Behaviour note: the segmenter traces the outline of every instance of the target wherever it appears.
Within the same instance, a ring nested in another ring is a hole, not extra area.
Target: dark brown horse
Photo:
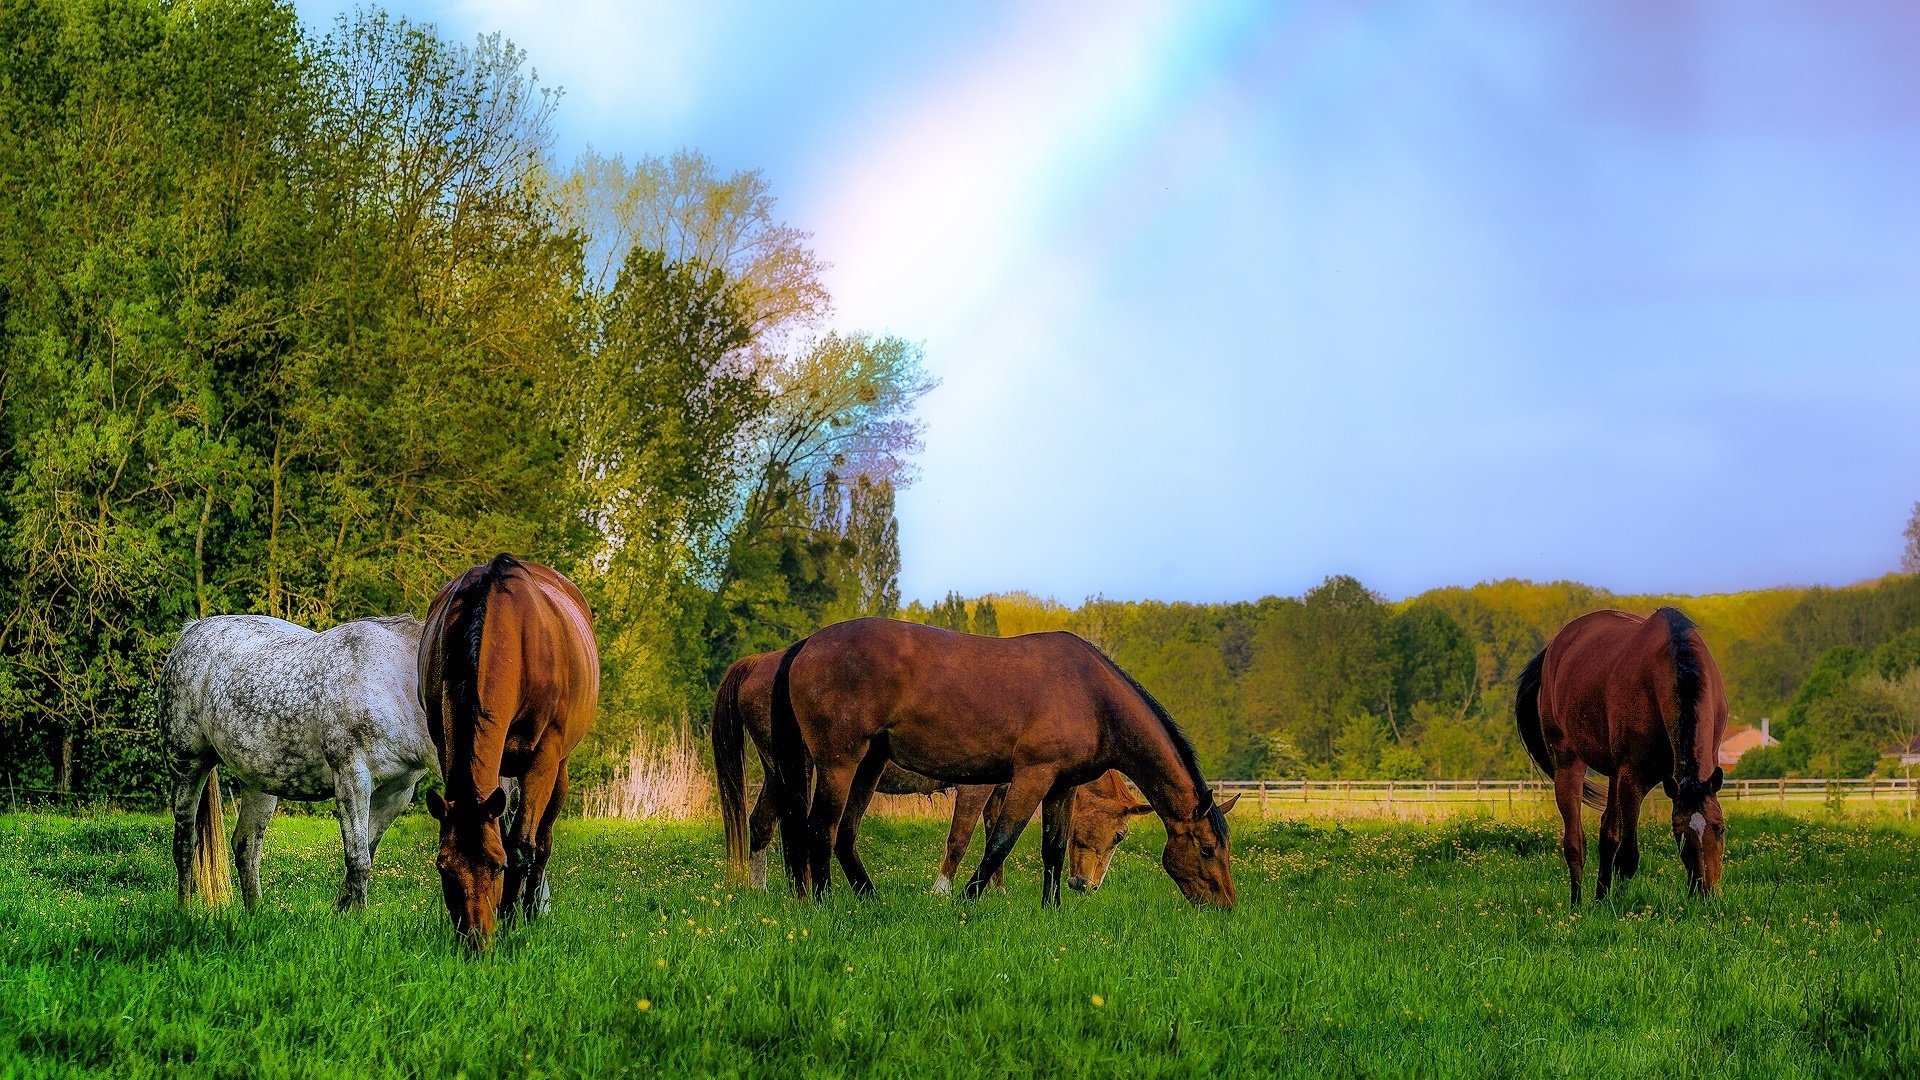
[[[1005,807],[989,825],[985,853],[966,890],[976,898],[1003,863],[1037,807],[1043,812],[1043,904],[1058,905],[1076,788],[1115,767],[1137,784],[1166,827],[1162,864],[1191,902],[1234,906],[1226,816],[1203,779],[1190,742],[1150,695],[1094,647],[1072,634],[1050,633],[993,639],[885,619],[860,619],[826,628],[783,653],[773,690],[773,784],[789,876],[799,894],[824,895],[843,809],[872,790],[888,760],[938,780],[959,784],[1008,783]],[[842,864],[856,892],[873,888],[855,854]],[[810,758],[815,787],[810,801],[804,786]]]
[[[579,590],[556,570],[501,555],[460,575],[434,598],[421,639],[419,688],[431,736],[439,754],[447,795],[429,794],[427,807],[442,826],[438,865],[448,910],[457,929],[477,946],[490,939],[497,915],[506,920],[518,907],[530,919],[544,910],[548,893],[545,877],[553,825],[566,799],[568,755],[592,724],[599,683],[599,660],[589,610]],[[501,817],[508,805],[501,778],[519,778],[518,808],[502,837]]]
[[[1727,720],[1727,705],[1718,668],[1691,620],[1673,608],[1660,608],[1650,619],[1610,609],[1584,615],[1564,627],[1520,675],[1516,706],[1518,729],[1532,759],[1554,779],[1557,805],[1563,820],[1563,855],[1570,874],[1572,904],[1579,905],[1586,848],[1580,805],[1603,807],[1596,898],[1605,900],[1615,875],[1629,879],[1638,869],[1638,821],[1643,800],[1657,782],[1672,800],[1672,832],[1694,893],[1706,894],[1718,888],[1724,844],[1724,819],[1716,795],[1724,778],[1716,758]],[[1589,769],[1609,777],[1603,803],[1598,785],[1586,777]]]
[[[743,754],[742,731],[750,738],[760,758],[765,776],[772,777],[771,738],[772,687],[781,653],[776,651],[746,657],[729,667],[716,694],[711,731],[717,772],[722,778],[721,796],[730,852],[745,842],[748,883],[764,888],[768,853],[776,822],[772,785],[763,784],[741,835],[741,811],[727,812],[727,807],[743,802],[744,791],[728,787],[724,779],[733,774],[717,765],[725,757]],[[1095,888],[1132,815],[1150,811],[1150,807],[1136,804],[1118,773],[1110,772],[1099,781],[1081,787],[1075,797],[1074,828],[1068,855],[1077,875],[1085,864]],[[875,793],[891,795],[928,795],[952,790],[955,802],[948,839],[932,892],[946,894],[979,820],[993,820],[1004,802],[1006,785],[951,785],[914,773],[889,762],[881,773]],[[855,834],[867,806],[850,801],[843,815],[841,838]],[[1075,888],[1084,888],[1088,875],[1075,878]],[[835,854],[845,860],[845,849],[837,842]],[[997,872],[992,883],[1001,887],[1003,876]]]

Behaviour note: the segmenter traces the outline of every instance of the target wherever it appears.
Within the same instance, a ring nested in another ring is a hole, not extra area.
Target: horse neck
[[[1115,710],[1123,719],[1116,743],[1120,751],[1119,770],[1140,788],[1144,798],[1163,820],[1191,820],[1201,807],[1202,793],[1189,773],[1165,727],[1145,702],[1132,695],[1134,700],[1120,702],[1121,708]]]

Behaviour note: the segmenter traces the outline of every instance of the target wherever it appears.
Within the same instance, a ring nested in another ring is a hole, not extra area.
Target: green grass
[[[1013,890],[969,904],[924,893],[943,827],[926,821],[871,821],[865,849],[883,895],[860,902],[843,889],[822,907],[721,886],[718,827],[565,821],[557,843],[552,916],[506,933],[489,955],[469,958],[448,929],[432,869],[432,821],[409,814],[381,852],[366,913],[331,913],[341,865],[330,817],[282,817],[269,834],[262,910],[199,914],[174,909],[168,826],[160,817],[111,814],[91,817],[0,816],[0,1075],[561,1075],[1144,1074],[1738,1076],[1916,1075],[1920,1050],[1913,981],[1920,968],[1920,830],[1900,822],[1848,823],[1750,815],[1734,818],[1724,898],[1707,904],[1682,897],[1682,875],[1659,831],[1647,832],[1647,867],[1610,902],[1569,915],[1555,840],[1547,822],[1325,825],[1239,821],[1235,838],[1238,911],[1190,911],[1158,867],[1157,829],[1136,826],[1106,890],[1040,911],[1034,829],[1008,867]]]

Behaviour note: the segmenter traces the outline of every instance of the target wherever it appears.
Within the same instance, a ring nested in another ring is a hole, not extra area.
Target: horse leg
[[[871,895],[876,891],[855,849],[860,822],[876,788],[888,756],[881,739],[875,739],[855,773],[848,800],[837,833],[835,854],[856,895]]]
[[[1616,875],[1623,882],[1636,874],[1639,863],[1639,821],[1647,790],[1629,767],[1623,765],[1616,775],[1618,789],[1613,798],[1618,800],[1620,817],[1621,837],[1616,860]]]
[[[539,820],[533,843],[533,865],[523,893],[522,908],[529,922],[550,912],[550,892],[546,870],[551,851],[553,826],[563,808],[569,784],[567,762],[564,758],[558,765],[551,790]]]
[[[824,898],[831,888],[831,862],[841,819],[856,775],[865,757],[864,751],[859,760],[828,763],[818,758],[814,762],[815,786],[807,822],[807,860],[815,899]]]
[[[951,882],[967,850],[976,824],[980,819],[993,789],[990,785],[962,785],[955,788],[953,816],[941,864],[931,891],[937,895],[947,895],[951,890]]]
[[[1031,769],[1016,774],[1007,788],[1007,794],[1000,813],[991,821],[983,859],[968,884],[966,894],[969,899],[978,898],[1001,868],[1017,841],[1020,834],[1043,798],[1052,790],[1056,773],[1043,769]]]
[[[203,758],[176,760],[174,770],[177,777],[172,798],[175,827],[173,849],[178,879],[178,900],[184,907],[192,899],[194,888],[193,866],[197,848],[196,833],[201,797],[214,762]]]
[[[1570,876],[1572,906],[1579,906],[1585,857],[1585,837],[1581,819],[1583,786],[1587,769],[1583,762],[1576,760],[1555,770],[1554,780],[1556,803],[1563,821],[1562,854]]]
[[[994,787],[982,812],[983,820],[987,821],[991,829],[991,822],[997,820],[1003,812],[1007,796],[1008,785],[1002,784]],[[1005,892],[1004,869],[996,866],[993,874],[991,884],[998,891]]]
[[[233,836],[232,847],[235,866],[245,906],[251,908],[257,905],[261,895],[259,873],[266,831],[277,806],[278,797],[260,790],[248,790],[240,793],[237,824]]]
[[[533,761],[518,782],[519,803],[509,831],[502,835],[507,855],[507,865],[499,912],[501,920],[509,920],[518,912],[524,912],[530,919],[543,911],[544,893],[542,843],[550,849],[552,817],[556,815],[566,787],[566,759],[544,753]]]
[[[377,856],[377,850],[384,834],[401,812],[411,803],[418,781],[424,774],[424,770],[417,770],[401,776],[376,789],[373,794],[369,818],[369,861]]]
[[[1075,787],[1061,784],[1046,796],[1042,806],[1043,842],[1043,907],[1049,906],[1058,907],[1060,903],[1060,886],[1065,865],[1071,825]]]
[[[1619,768],[1609,781],[1606,806],[1602,814],[1599,842],[1599,862],[1595,895],[1596,901],[1605,901],[1611,888],[1616,856],[1621,840],[1621,798]]]
[[[371,856],[369,841],[369,821],[373,784],[365,763],[357,758],[335,772],[336,815],[339,821],[345,852],[345,876],[341,892],[335,903],[335,910],[360,909],[366,905]]]
[[[749,875],[751,887],[764,890],[766,885],[768,854],[773,837],[777,817],[771,782],[763,782],[750,817]],[[763,771],[765,776],[772,777],[771,766],[767,765]]]

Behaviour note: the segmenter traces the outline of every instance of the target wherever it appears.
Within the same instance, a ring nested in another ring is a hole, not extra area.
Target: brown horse
[[[579,590],[556,570],[501,555],[460,575],[434,598],[421,639],[419,689],[446,786],[446,795],[428,794],[428,810],[442,824],[438,863],[447,907],[456,928],[475,945],[484,945],[492,936],[496,917],[511,918],[517,904],[529,919],[544,911],[548,894],[545,875],[554,823],[565,801],[568,756],[592,723],[599,685],[599,660],[589,610]],[[508,804],[502,777],[519,778],[518,808],[503,839],[500,819]]]
[[[1043,905],[1058,905],[1073,807],[1073,790],[1114,767],[1136,782],[1166,827],[1165,868],[1191,902],[1234,906],[1225,806],[1214,802],[1188,740],[1152,697],[1091,644],[1064,632],[991,639],[886,619],[860,619],[828,627],[783,653],[773,690],[773,783],[789,876],[799,894],[823,895],[830,884],[830,861],[844,809],[853,797],[865,798],[888,761],[954,784],[1008,783],[1005,806],[989,827],[985,853],[966,890],[976,898],[1003,863],[1037,806],[1043,810]],[[856,855],[842,864],[858,893],[873,888]],[[816,784],[810,801],[804,787],[810,757]]]
[[[722,778],[721,796],[730,852],[745,840],[748,882],[759,889],[765,886],[766,865],[776,820],[772,786],[762,785],[742,836],[740,810],[726,811],[744,800],[744,791],[730,788],[723,780],[732,773],[717,766],[724,756],[744,753],[741,730],[751,739],[767,777],[774,775],[770,748],[772,687],[781,653],[776,651],[746,657],[729,667],[716,694],[711,732],[717,772]],[[1150,811],[1148,806],[1136,805],[1119,774],[1110,772],[1099,781],[1081,787],[1076,795],[1074,826],[1068,858],[1077,871],[1084,864],[1090,871],[1069,882],[1078,890],[1090,878],[1096,888],[1114,848],[1125,835],[1128,816]],[[979,820],[993,820],[1004,801],[1006,785],[951,785],[905,770],[890,761],[881,773],[875,792],[890,795],[928,795],[951,790],[955,799],[950,831],[932,892],[946,894]],[[856,832],[867,805],[849,803],[842,818],[841,837]],[[837,842],[836,853],[845,863],[845,850]],[[996,873],[992,884],[1002,886],[1002,874]]]
[[[1643,800],[1657,781],[1673,802],[1672,829],[1693,893],[1713,893],[1720,879],[1725,826],[1716,795],[1724,778],[1716,758],[1727,720],[1727,705],[1718,668],[1693,623],[1681,611],[1663,607],[1647,618],[1612,610],[1589,613],[1564,626],[1520,676],[1516,706],[1519,731],[1531,758],[1554,779],[1557,805],[1563,820],[1563,855],[1570,874],[1572,904],[1579,905],[1586,848],[1581,819],[1581,802],[1603,808],[1596,898],[1605,900],[1616,872],[1623,881],[1638,869],[1638,821]],[[1611,778],[1602,803],[1598,786],[1586,777],[1589,768]]]

